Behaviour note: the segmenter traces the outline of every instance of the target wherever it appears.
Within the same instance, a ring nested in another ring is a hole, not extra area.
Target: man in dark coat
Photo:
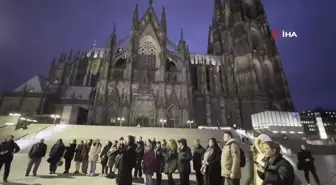
[[[128,136],[125,147],[119,150],[120,158],[119,157],[118,171],[118,175],[116,181],[118,185],[132,185],[132,170],[135,166],[136,160],[136,149],[135,140],[133,136]]]
[[[58,164],[60,161],[64,153],[65,147],[63,143],[62,139],[59,139],[53,146],[50,151],[49,155],[49,159],[47,160],[50,164],[49,169],[50,169],[50,173],[48,174],[55,174]]]
[[[144,142],[142,141],[142,137],[139,137],[139,141],[137,141],[136,146],[137,144],[136,153],[136,164],[134,170],[134,178],[142,178],[142,169],[141,164],[143,159],[144,153]]]
[[[269,159],[265,167],[260,164],[256,164],[257,168],[257,173],[259,177],[263,180],[263,184],[261,185],[294,185],[295,179],[295,174],[294,170],[292,166],[287,160],[283,158],[280,152],[280,145],[271,141],[267,141],[264,145],[264,151],[266,156]]]
[[[70,146],[65,147],[65,152],[63,157],[65,160],[65,169],[64,174],[68,174],[69,172],[70,166],[71,168],[71,163],[74,157],[75,152],[77,144],[76,145],[76,141],[75,139],[68,145]]]
[[[179,150],[178,155],[178,168],[180,176],[180,181],[181,181],[180,185],[190,185],[190,181],[189,178],[191,171],[191,167],[190,162],[192,159],[192,153],[190,148],[188,147],[186,138],[185,140],[183,137],[182,139],[178,140],[178,146]]]
[[[301,145],[301,151],[297,153],[298,164],[297,167],[299,170],[303,170],[304,172],[305,178],[307,182],[307,184],[310,184],[309,173],[310,172],[311,172],[317,184],[320,185],[320,181],[318,176],[316,170],[314,163],[314,158],[311,153],[306,147],[305,145]]]
[[[205,152],[205,148],[200,144],[200,140],[198,139],[194,142],[193,157],[193,167],[195,171],[196,175],[196,177],[198,185],[203,185],[204,183],[203,178],[203,174],[201,173],[202,159]]]
[[[5,165],[4,175],[3,178],[3,182],[7,182],[7,179],[9,175],[10,171],[11,163],[13,159],[14,155],[14,154],[20,151],[20,147],[13,141],[14,137],[13,135],[9,135],[6,139],[5,141],[0,144],[0,170],[1,170],[3,165]]]
[[[33,165],[34,165],[33,174],[33,176],[36,176],[37,171],[41,162],[42,158],[45,157],[46,152],[47,150],[47,146],[44,142],[44,139],[41,139],[38,143],[34,144],[28,154],[29,160],[25,176],[29,176],[29,174]]]

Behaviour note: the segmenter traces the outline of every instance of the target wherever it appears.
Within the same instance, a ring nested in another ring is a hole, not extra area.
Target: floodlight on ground
[[[32,122],[36,123],[38,121],[36,120],[32,120]]]
[[[9,113],[9,116],[20,117],[21,115],[22,114],[16,113]]]
[[[195,122],[192,120],[188,120],[187,122],[189,125],[191,130],[192,127],[192,124]]]
[[[122,117],[117,117],[118,122],[119,120],[120,126],[122,126],[122,123],[125,119]]]
[[[33,121],[30,119],[25,120],[28,122],[29,122]]]
[[[26,118],[22,117],[21,116],[20,120],[26,120]]]
[[[162,126],[163,128],[164,126],[164,124],[168,121],[165,119],[161,119],[159,120]]]

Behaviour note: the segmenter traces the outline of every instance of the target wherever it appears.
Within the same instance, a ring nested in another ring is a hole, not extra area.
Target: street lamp
[[[53,124],[56,125],[56,120],[60,118],[60,115],[55,114],[57,115],[52,114],[51,117],[52,118],[54,119]]]
[[[166,119],[165,119],[161,119],[159,120],[162,126],[163,129],[164,125],[167,121]]]
[[[188,120],[187,123],[189,124],[190,128],[191,130],[192,128],[192,124],[195,122],[192,120]]]
[[[121,128],[122,124],[122,123],[125,119],[122,117],[117,117],[118,122],[119,120],[120,126]]]

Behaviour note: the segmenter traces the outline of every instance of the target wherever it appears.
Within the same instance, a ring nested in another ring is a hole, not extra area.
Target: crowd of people
[[[179,172],[179,177],[180,185],[190,185],[189,178],[192,170],[191,163],[196,176],[197,185],[221,185],[226,183],[229,185],[240,185],[240,180],[242,176],[241,168],[245,166],[247,161],[245,153],[241,148],[239,142],[233,136],[231,132],[225,130],[222,145],[214,138],[209,138],[207,147],[203,147],[199,140],[194,141],[194,145],[191,150],[186,139],[156,141],[156,139],[149,139],[144,142],[142,136],[136,140],[134,136],[122,137],[118,140],[113,142],[109,141],[103,146],[99,139],[84,141],[78,143],[74,140],[66,146],[60,138],[51,148],[47,160],[49,167],[50,174],[55,174],[57,169],[61,166],[64,166],[64,174],[69,174],[73,160],[75,164],[75,169],[73,174],[81,173],[90,176],[95,176],[96,172],[96,165],[100,162],[102,169],[99,176],[114,179],[118,185],[131,185],[133,181],[142,181],[147,185],[154,185],[153,175],[156,176],[156,185],[162,185],[162,174],[166,174],[168,181],[168,185],[175,185],[175,180],[172,173]],[[256,173],[252,172],[257,178],[251,177],[248,184],[265,185],[294,185],[295,175],[292,165],[281,155],[279,144],[275,143],[266,135],[262,135],[255,139],[250,156],[255,156],[251,162],[251,166],[256,168]],[[14,141],[12,136],[8,136],[6,140],[0,144],[0,168],[5,165],[3,180],[6,182],[10,171],[10,167],[14,154],[20,151],[19,147]],[[40,164],[47,151],[47,146],[42,138],[40,141],[32,146],[28,154],[29,159],[25,176],[29,176],[32,168],[32,175],[36,176]],[[318,183],[319,183],[311,154],[302,145],[302,152],[298,154],[299,161],[298,164],[299,169],[305,170],[305,174],[312,172]]]

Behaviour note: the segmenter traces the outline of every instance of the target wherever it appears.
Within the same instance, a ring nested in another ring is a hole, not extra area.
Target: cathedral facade
[[[167,38],[166,16],[164,8],[159,19],[151,3],[145,14],[139,18],[137,5],[133,17],[131,34],[125,38],[118,40],[115,27],[110,36],[106,47],[93,47],[91,51],[68,56],[62,55],[59,60],[53,62],[48,76],[49,86],[48,94],[55,93],[61,99],[73,99],[88,103],[84,107],[88,110],[87,119],[88,124],[110,124],[119,122],[126,126],[144,126],[189,127],[191,122],[197,125],[222,126],[234,126],[251,129],[251,114],[268,110],[294,110],[287,83],[276,47],[260,0],[215,0],[214,14],[211,26],[209,28],[208,50],[207,54],[192,53],[183,37],[182,30],[180,41],[176,44]],[[67,93],[69,88],[75,89],[71,94]]]

